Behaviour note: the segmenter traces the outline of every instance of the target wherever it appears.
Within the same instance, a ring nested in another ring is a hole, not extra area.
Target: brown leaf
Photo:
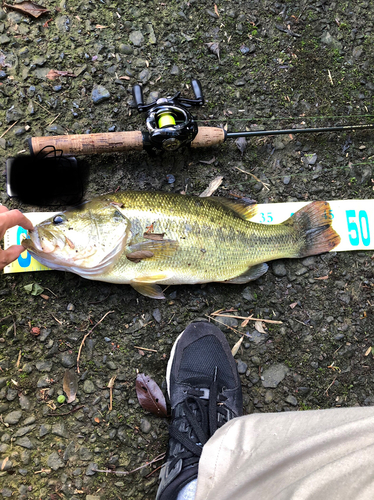
[[[290,304],[290,308],[293,309],[298,305],[298,302],[293,302],[295,303]]]
[[[264,328],[264,323],[262,321],[258,320],[257,322],[256,320],[254,326],[257,331],[261,333],[266,333],[266,330]]]
[[[219,15],[218,8],[216,4],[214,4],[214,10],[218,18],[219,17],[221,17]]]
[[[231,351],[233,357],[235,357],[243,341],[244,336],[242,336],[233,347]]]
[[[42,6],[38,5],[33,2],[26,1],[20,3],[11,5],[9,4],[4,3],[3,6],[5,6],[9,8],[31,16],[35,18],[37,18],[46,13],[50,12],[50,10],[46,9]]]
[[[66,71],[50,70],[46,76],[47,79],[54,80],[62,76],[72,77],[76,77],[76,75],[70,72]]]
[[[3,471],[5,469],[7,462],[11,461],[9,459],[9,457],[5,457],[7,458],[4,458],[0,464],[0,471]]]
[[[166,417],[167,413],[166,402],[163,394],[161,390],[155,381],[143,373],[137,375],[136,382],[136,391],[138,399],[140,404],[145,410],[149,411],[154,414],[161,417]]]
[[[70,403],[76,399],[76,395],[78,387],[78,380],[77,376],[74,372],[70,370],[66,370],[64,375],[63,382],[63,389],[68,398],[67,403]]]
[[[217,42],[208,42],[210,43],[206,43],[206,44],[211,52],[217,56],[220,62],[220,54],[219,43]]]

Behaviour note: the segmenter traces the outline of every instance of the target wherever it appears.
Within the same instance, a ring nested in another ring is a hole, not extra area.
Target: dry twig
[[[147,462],[141,466],[130,471],[117,471],[109,469],[105,470],[101,470],[95,469],[95,472],[108,473],[113,473],[117,475],[128,475],[144,468],[156,462],[164,459],[166,453],[162,453],[149,462]]]
[[[99,324],[104,320],[106,316],[112,313],[114,313],[114,311],[108,311],[100,320],[84,337],[82,341],[78,352],[77,361],[77,372],[80,373],[79,364],[81,353],[83,347],[86,339]]]
[[[265,189],[266,190],[270,190],[269,186],[271,185],[269,184],[264,182],[257,177],[253,174],[242,169],[238,167],[234,167],[238,170],[246,174],[251,176],[258,182],[262,184]]]

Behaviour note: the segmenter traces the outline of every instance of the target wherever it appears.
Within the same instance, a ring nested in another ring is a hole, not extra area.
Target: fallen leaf
[[[211,52],[217,56],[220,62],[220,54],[219,43],[217,42],[211,42],[206,44]]]
[[[298,305],[298,302],[293,302],[295,303],[290,304],[290,308],[293,309]]]
[[[98,29],[103,29],[108,28],[108,26],[100,25],[98,24],[94,27]]]
[[[100,423],[100,419],[97,417],[95,417],[94,420],[96,423]]]
[[[44,14],[48,12],[50,12],[50,10],[46,9],[42,6],[35,4],[34,2],[30,2],[26,1],[27,2],[23,2],[16,4],[11,5],[5,3],[2,5],[9,8],[31,16],[35,18],[37,18]]]
[[[214,10],[217,16],[220,17],[219,15],[218,8],[216,4],[214,4]]]
[[[255,322],[254,326],[257,331],[261,333],[266,333],[266,330],[264,328],[264,323],[261,321],[255,321]]]
[[[7,462],[10,462],[9,457],[7,457],[3,459],[0,465],[0,471],[3,471],[5,469]]]
[[[364,355],[367,356],[369,355],[372,350],[372,349],[371,345],[367,350]]]
[[[116,376],[115,376],[111,377],[111,378],[107,386],[108,388],[112,388],[114,387],[114,383],[116,378]]]
[[[213,163],[215,163],[213,162],[217,159],[214,157],[210,160],[204,161],[205,160],[200,160],[200,164],[201,163],[209,165]]]
[[[166,402],[163,394],[161,390],[155,381],[143,373],[137,375],[136,382],[136,391],[138,399],[140,404],[145,410],[149,411],[154,414],[161,417],[166,417],[167,413]]]
[[[71,77],[75,77],[77,76],[73,73],[67,71],[63,71],[53,70],[54,69],[50,70],[46,76],[46,78],[50,80],[54,80],[62,76]]]
[[[78,380],[77,376],[74,372],[70,370],[66,370],[64,375],[63,382],[63,389],[68,398],[66,403],[70,403],[72,402],[76,399],[76,395],[78,387]]]
[[[242,336],[236,343],[233,347],[231,351],[233,358],[236,355],[243,341],[244,336]]]
[[[200,197],[208,197],[212,195],[218,188],[221,184],[223,180],[223,176],[218,176],[212,180],[209,185],[200,195]]]

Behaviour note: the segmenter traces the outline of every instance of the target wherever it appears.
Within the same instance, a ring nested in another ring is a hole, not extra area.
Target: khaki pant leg
[[[270,499],[283,500],[346,500],[374,500],[374,407],[355,407],[351,408],[310,411],[290,412],[275,414],[253,414],[231,420],[214,434],[204,447],[199,466],[196,500],[266,500]]]

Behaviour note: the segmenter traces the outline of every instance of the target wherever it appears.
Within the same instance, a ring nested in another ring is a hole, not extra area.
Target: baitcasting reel
[[[194,106],[203,106],[204,100],[201,84],[198,80],[192,80],[191,84],[196,99],[189,99],[180,97],[181,93],[177,92],[173,97],[162,97],[149,104],[144,104],[142,88],[138,85],[133,86],[132,92],[137,109],[141,112],[147,112],[146,124],[148,131],[147,137],[144,137],[144,147],[149,149],[156,148],[161,150],[172,151],[176,150],[182,146],[191,144],[198,132],[198,127],[193,117],[187,108]]]

